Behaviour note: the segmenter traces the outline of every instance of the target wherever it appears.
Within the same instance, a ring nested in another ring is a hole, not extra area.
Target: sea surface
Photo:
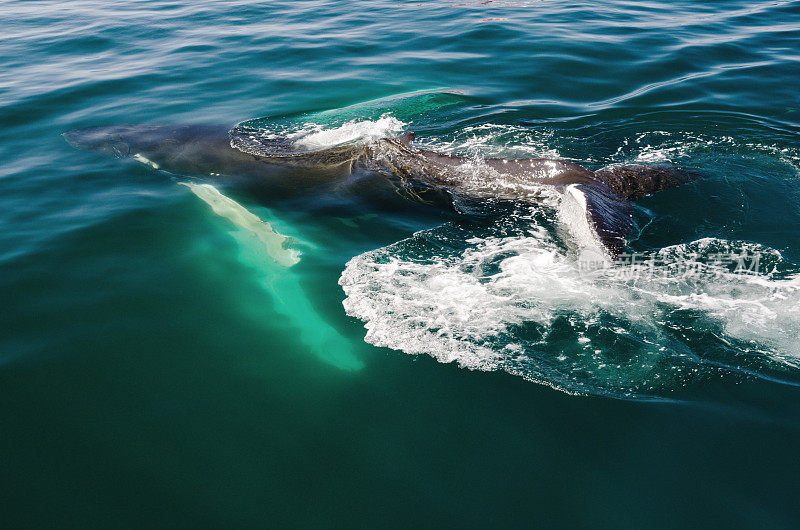
[[[800,1],[362,1],[220,2],[3,0],[0,4],[0,524],[4,528],[343,527],[797,528],[800,516]],[[239,126],[263,136],[287,137],[311,151],[415,131],[417,145],[471,158],[563,157],[594,170],[612,164],[665,164],[691,168],[703,178],[637,201],[634,232],[622,260],[589,268],[578,258],[588,235],[575,228],[575,212],[560,198],[544,192],[540,201],[457,200],[449,207],[417,200],[407,188],[380,195],[371,186],[311,186],[293,199],[236,187],[214,173],[157,170],[147,158],[116,159],[72,148],[61,135],[76,128],[142,122]]]

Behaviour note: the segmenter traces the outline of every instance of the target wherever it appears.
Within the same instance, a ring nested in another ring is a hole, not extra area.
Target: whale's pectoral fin
[[[608,166],[593,173],[597,179],[611,188],[618,194],[627,199],[635,199],[667,189],[685,184],[702,177],[700,173],[687,169],[664,165],[633,164],[629,165]]]
[[[567,187],[566,193],[570,194],[585,211],[586,220],[589,225],[612,258],[618,257],[626,244],[626,239],[633,228],[633,204],[615,193],[607,186],[592,184],[575,184]]]
[[[245,230],[257,238],[263,246],[268,256],[278,264],[285,267],[290,267],[300,262],[300,253],[286,244],[291,242],[290,238],[276,231],[269,222],[264,221],[235,201],[221,193],[217,188],[209,184],[197,184],[189,182],[182,182],[181,184],[188,187],[195,195],[211,207],[215,214],[227,219],[235,225]]]
[[[275,299],[274,311],[286,317],[290,325],[298,330],[301,341],[321,360],[344,371],[355,371],[364,368],[364,363],[355,354],[350,340],[342,334],[318,312],[301,283],[301,277],[290,268],[300,261],[300,252],[286,245],[290,238],[276,231],[270,223],[260,218],[210,184],[197,184],[190,182],[181,182],[199,198],[211,207],[214,213],[224,218],[243,230],[243,237],[232,234],[241,244],[242,256],[253,269],[263,274],[263,285]],[[269,259],[263,261],[264,251]],[[268,219],[277,220],[268,214]]]

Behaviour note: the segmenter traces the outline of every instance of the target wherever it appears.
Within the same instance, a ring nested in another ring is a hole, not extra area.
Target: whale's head
[[[145,151],[151,152],[155,149],[177,141],[173,137],[176,129],[170,126],[157,124],[125,124],[119,125],[90,127],[69,131],[62,135],[68,143],[77,149],[96,152],[115,158],[128,158]]]
[[[71,145],[77,149],[98,152],[111,157],[120,158],[124,158],[132,156],[134,151],[131,150],[131,143],[132,137],[130,127],[126,126],[111,126],[107,127],[92,127],[74,130],[63,134],[64,139]]]
[[[68,143],[77,149],[95,152],[114,158],[131,158],[157,169],[162,168],[180,173],[203,174],[237,169],[229,167],[245,158],[248,162],[253,158],[231,148],[227,127],[214,125],[178,125],[145,123],[92,127],[78,129],[64,133],[63,136]]]

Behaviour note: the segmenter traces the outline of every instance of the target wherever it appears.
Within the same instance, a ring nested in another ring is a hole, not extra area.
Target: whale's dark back
[[[661,165],[653,165],[633,164],[631,165],[609,166],[594,172],[595,178],[608,186],[616,193],[626,199],[635,199],[685,184],[695,179],[699,176],[696,172],[676,167]]]

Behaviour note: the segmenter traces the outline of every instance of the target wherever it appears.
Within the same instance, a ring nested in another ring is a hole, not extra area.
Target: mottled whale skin
[[[95,151],[117,158],[134,158],[155,168],[186,176],[211,176],[266,185],[276,193],[301,193],[332,182],[347,180],[360,170],[380,174],[419,189],[442,189],[478,198],[491,197],[510,200],[531,200],[531,190],[543,186],[552,186],[574,197],[584,210],[588,221],[612,257],[620,253],[632,228],[632,206],[631,200],[689,182],[697,174],[674,167],[637,165],[611,166],[594,172],[569,161],[553,159],[507,159],[491,158],[479,160],[447,155],[413,147],[414,134],[409,132],[395,139],[385,139],[365,144],[349,144],[318,151],[274,154],[267,149],[274,139],[265,140],[263,148],[250,132],[245,142],[241,142],[236,128],[208,125],[129,124],[85,128],[63,133],[66,141],[78,149]]]

